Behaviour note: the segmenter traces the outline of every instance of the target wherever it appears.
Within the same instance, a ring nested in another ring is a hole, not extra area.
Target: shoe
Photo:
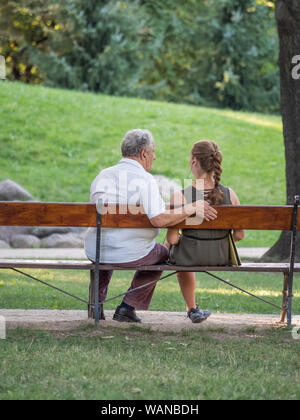
[[[200,323],[206,320],[211,314],[210,312],[206,310],[201,310],[196,304],[196,308],[192,308],[188,313],[188,316],[192,322],[193,323]]]
[[[113,317],[113,320],[121,322],[134,322],[139,323],[142,321],[141,320],[136,314],[135,310],[129,310],[123,307],[119,306],[118,306]]]

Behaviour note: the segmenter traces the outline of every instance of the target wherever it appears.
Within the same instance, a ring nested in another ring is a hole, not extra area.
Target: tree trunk
[[[281,93],[281,108],[283,123],[283,131],[285,148],[286,172],[287,204],[293,204],[295,195],[300,194],[300,80],[295,71],[295,62],[293,62],[293,57],[300,56],[300,1],[292,0],[277,0],[275,10],[279,39],[280,48],[279,57]],[[282,232],[280,238],[274,245],[262,258],[264,261],[269,260],[285,260],[289,258],[291,232]],[[296,246],[297,260],[300,261],[300,235],[298,234]]]

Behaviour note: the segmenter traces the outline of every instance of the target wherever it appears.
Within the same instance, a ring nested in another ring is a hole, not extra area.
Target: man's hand
[[[200,200],[193,203],[185,204],[184,206],[180,206],[171,211],[169,210],[149,220],[154,227],[160,228],[173,226],[186,220],[188,224],[200,224],[204,220],[208,221],[213,220],[217,218],[217,211],[213,208],[206,202],[202,200]],[[196,215],[196,217],[190,218],[190,216]]]
[[[195,216],[193,217],[188,217],[185,221],[186,225],[196,225],[200,224],[204,221],[211,221],[217,218],[217,211],[206,202],[207,201],[201,200],[199,200],[192,203],[185,205],[185,209],[186,213],[191,211],[190,216]]]
[[[217,217],[217,211],[212,207],[205,201],[204,202],[204,213],[203,217],[205,221],[215,220]]]

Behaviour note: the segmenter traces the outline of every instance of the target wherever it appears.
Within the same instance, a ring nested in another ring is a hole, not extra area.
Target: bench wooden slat
[[[206,266],[198,267],[175,266],[164,264],[138,267],[139,270],[148,271],[193,271],[197,272],[210,271],[221,271],[225,272],[228,271],[251,272],[288,272],[289,268],[289,263],[245,263],[238,267],[224,266]],[[94,266],[93,262],[82,260],[24,260],[0,259],[0,268],[24,268],[69,269],[93,270]],[[100,269],[110,270],[111,269],[133,271],[133,268],[130,269],[109,264],[100,264]],[[295,272],[300,272],[300,262],[295,265]]]
[[[81,227],[96,226],[96,209],[94,204],[86,203],[51,203],[29,202],[0,202],[0,226],[76,226]],[[210,222],[204,222],[199,225],[188,225],[184,223],[177,225],[178,228],[205,229],[225,229],[274,230],[291,230],[292,226],[292,218],[293,206],[216,206],[218,213],[218,218]],[[103,215],[102,220],[103,227],[128,228],[150,228],[152,227],[146,215],[142,214],[132,214],[134,206],[130,207],[131,212],[124,214],[107,214]],[[297,229],[300,230],[300,219],[299,217]],[[118,212],[119,206],[116,206]]]
[[[94,264],[87,260],[42,260],[16,259],[18,260],[12,259],[0,259],[0,268],[35,268],[40,269],[38,268],[47,269],[74,269],[91,270],[94,268]]]
[[[245,263],[240,266],[199,266],[193,266],[189,267],[185,266],[174,266],[166,264],[140,267],[137,269],[145,271],[172,271],[195,272],[213,271],[226,272],[232,271],[247,272],[289,272],[289,263]],[[103,265],[100,265],[100,269],[104,267],[107,270],[117,269],[118,270],[129,270],[128,268],[120,267],[107,264]],[[294,272],[300,272],[300,264],[295,264]]]

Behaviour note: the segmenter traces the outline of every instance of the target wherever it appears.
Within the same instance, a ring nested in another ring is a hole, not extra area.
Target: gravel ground
[[[138,315],[142,318],[142,324],[134,324],[142,328],[149,328],[156,331],[177,331],[194,328],[207,329],[223,328],[227,330],[235,330],[244,329],[249,327],[264,328],[270,328],[279,326],[284,324],[279,324],[279,315],[241,314],[215,313],[205,322],[200,324],[192,324],[184,312],[141,311],[137,311]],[[93,321],[87,319],[87,311],[79,310],[12,310],[0,309],[0,316],[5,318],[7,329],[21,327],[36,329],[51,330],[68,330],[78,326],[93,323]],[[112,320],[114,311],[110,310],[105,311],[106,321],[100,321],[99,326],[104,328],[112,326],[121,328],[128,327],[128,323],[120,323]],[[300,325],[300,316],[293,316],[293,325]]]

